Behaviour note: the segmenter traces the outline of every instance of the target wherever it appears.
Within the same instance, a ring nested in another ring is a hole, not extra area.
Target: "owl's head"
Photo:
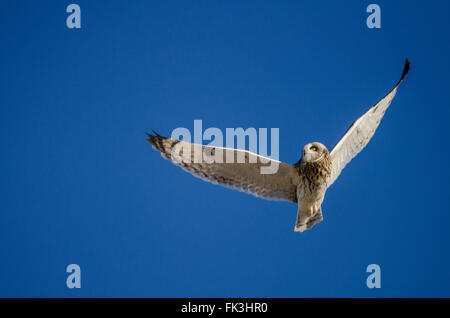
[[[313,142],[304,146],[302,154],[302,161],[306,162],[307,163],[312,163],[317,162],[324,158],[324,157],[328,155],[328,151],[327,149],[322,143],[318,142]]]

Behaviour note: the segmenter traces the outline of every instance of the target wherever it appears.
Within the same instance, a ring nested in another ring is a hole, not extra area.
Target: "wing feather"
[[[224,186],[240,190],[266,199],[275,200],[284,200],[297,202],[297,186],[299,183],[299,176],[296,168],[292,165],[284,163],[265,157],[256,154],[249,151],[196,144],[190,143],[169,138],[160,135],[154,132],[155,135],[148,134],[148,141],[152,144],[153,148],[159,151],[164,158],[181,167],[195,176],[207,181]],[[261,168],[269,166],[274,163],[278,164],[278,170],[272,174],[261,174]],[[203,160],[205,153],[223,159],[214,161]],[[227,158],[227,151],[234,159],[234,163],[228,163]],[[245,161],[238,161],[240,155]]]
[[[409,70],[409,61],[406,59],[402,75],[398,82],[388,94],[352,124],[345,134],[335,146],[330,154],[332,162],[332,170],[329,185],[333,184],[344,168],[368,143],[374,134],[380,123],[380,122],[395,96],[398,87],[405,77]]]

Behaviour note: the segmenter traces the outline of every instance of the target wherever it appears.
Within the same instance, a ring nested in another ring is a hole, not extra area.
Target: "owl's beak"
[[[310,162],[312,159],[312,155],[313,154],[309,153],[304,152],[303,155],[303,161],[306,162]]]

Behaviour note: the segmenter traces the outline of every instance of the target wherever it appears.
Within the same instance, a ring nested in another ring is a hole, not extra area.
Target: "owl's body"
[[[295,230],[301,232],[312,227],[312,226],[323,220],[321,206],[330,180],[331,172],[331,159],[327,148],[321,143],[315,142],[305,146],[303,150],[303,154],[301,159],[295,166],[298,171],[301,180],[298,185],[297,190],[298,209]]]
[[[292,165],[270,159],[248,151],[188,143],[161,136],[148,134],[148,140],[156,150],[160,151],[162,156],[196,176],[211,182],[243,191],[265,199],[286,200],[297,203],[298,207],[295,231],[303,232],[319,222],[323,219],[321,206],[327,189],[333,184],[346,165],[368,144],[396,93],[398,87],[408,72],[410,63],[406,60],[401,78],[391,91],[352,124],[330,153],[324,145],[318,142],[308,143],[303,149],[301,158],[296,164]],[[274,164],[278,168],[273,174],[262,174],[261,169]],[[228,162],[226,154],[230,154],[232,158],[240,157],[245,158],[244,162]],[[214,156],[218,161],[210,161],[210,155]]]

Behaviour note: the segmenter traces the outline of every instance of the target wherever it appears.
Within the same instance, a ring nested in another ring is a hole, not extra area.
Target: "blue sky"
[[[0,144],[2,148],[0,188],[0,297],[450,297],[450,244],[449,153],[449,54],[448,1],[375,1],[381,8],[381,29],[366,28],[366,6],[374,1],[247,1],[75,1],[82,9],[82,29],[69,29],[65,26],[67,1],[9,1],[0,10],[1,49],[0,54]],[[331,148],[355,119],[387,93],[398,80],[406,57],[411,61],[411,69],[375,135],[364,151],[347,166],[336,183],[328,191],[323,205],[324,221],[301,235],[293,231],[297,207],[293,203],[268,201],[200,181],[163,159],[146,143],[144,132],[154,129],[165,136],[178,126],[193,129],[194,119],[202,119],[204,127],[280,128],[280,161],[296,163],[306,142],[320,141]],[[66,265],[74,263],[81,266],[82,288],[66,288]],[[373,263],[381,266],[381,289],[366,288],[366,266]]]

